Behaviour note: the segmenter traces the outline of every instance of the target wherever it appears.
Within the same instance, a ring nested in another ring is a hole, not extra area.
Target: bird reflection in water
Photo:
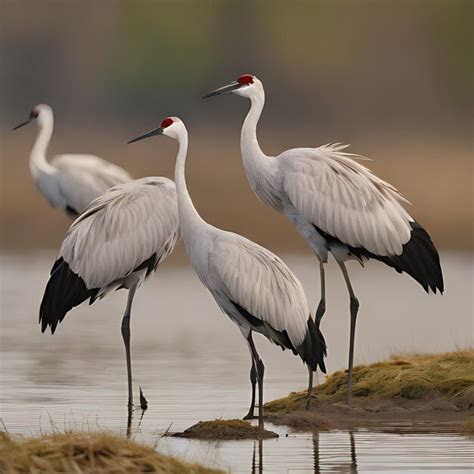
[[[254,474],[262,474],[263,472],[263,440],[259,439],[261,440],[256,440],[254,443],[253,451],[252,464],[252,469],[251,473]],[[258,446],[258,459],[257,456],[257,444]]]
[[[127,408],[127,425],[126,434],[127,438],[131,438],[132,431],[132,427],[133,415],[134,407],[129,405]],[[147,408],[143,408],[143,404],[141,407],[141,414],[137,427],[137,431],[138,431],[141,425],[145,412]],[[140,391],[141,393],[141,388]]]
[[[331,468],[341,472],[359,473],[358,472],[356,450],[354,432],[349,430],[350,448],[350,463],[342,463],[336,466],[331,466]],[[325,466],[321,466],[320,457],[320,450],[319,433],[315,433],[313,436],[313,443],[314,465],[314,473],[319,474],[324,467]]]

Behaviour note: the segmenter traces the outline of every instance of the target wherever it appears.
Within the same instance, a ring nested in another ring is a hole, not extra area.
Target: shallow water
[[[241,417],[248,410],[250,357],[240,333],[217,308],[190,268],[163,264],[157,275],[143,286],[137,295],[132,321],[132,346],[135,392],[142,386],[151,406],[140,422],[140,410],[134,414],[133,434],[139,439],[157,443],[157,450],[237,472],[366,472],[438,470],[453,472],[470,469],[474,463],[472,439],[447,432],[440,427],[438,434],[427,433],[409,434],[407,426],[391,427],[390,432],[357,431],[353,433],[334,431],[317,435],[289,433],[280,427],[269,427],[280,433],[280,439],[262,441],[206,442],[160,437],[167,428],[177,432],[203,419]],[[119,325],[127,293],[118,292],[91,306],[81,306],[69,314],[53,336],[40,333],[37,323],[38,308],[54,255],[50,254],[3,255],[1,277],[1,419],[11,433],[34,433],[71,428],[126,430],[126,371]],[[468,346],[472,343],[472,306],[473,260],[470,254],[447,253],[442,256],[447,290],[444,296],[428,296],[410,279],[370,262],[364,270],[350,263],[350,270],[361,304],[356,346],[356,362],[369,362],[403,351],[445,351]],[[337,268],[330,265],[327,272],[328,310],[322,325],[329,349],[328,370],[332,371],[346,365],[348,326],[347,296]],[[256,335],[256,343],[266,366],[265,399],[269,400],[305,386],[306,370],[299,360]],[[285,260],[300,278],[316,305],[318,282],[313,258],[286,255]]]

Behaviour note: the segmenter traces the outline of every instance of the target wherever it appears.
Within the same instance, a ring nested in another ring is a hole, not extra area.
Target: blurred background
[[[271,155],[293,146],[315,146],[331,142],[351,143],[351,151],[374,158],[370,168],[397,187],[413,204],[412,213],[429,231],[440,248],[471,249],[473,245],[472,71],[472,4],[469,0],[317,1],[92,1],[2,0],[0,18],[1,78],[1,249],[5,252],[27,249],[57,248],[70,222],[59,212],[51,209],[36,189],[28,170],[28,158],[36,133],[36,124],[12,133],[11,127],[26,119],[33,106],[44,101],[55,111],[55,129],[49,155],[66,152],[93,153],[127,168],[135,177],[158,174],[172,177],[176,145],[170,140],[154,140],[127,147],[126,140],[151,128],[168,115],[178,115],[186,121],[191,137],[188,179],[192,195],[202,215],[215,225],[237,231],[277,252],[309,252],[287,219],[261,204],[249,188],[240,159],[239,142],[240,128],[249,103],[232,95],[203,101],[201,95],[248,72],[256,75],[265,83],[267,103],[259,128],[261,147]],[[182,247],[174,258],[182,258]]]

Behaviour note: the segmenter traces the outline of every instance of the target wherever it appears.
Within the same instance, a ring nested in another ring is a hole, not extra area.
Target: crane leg
[[[325,313],[326,308],[325,283],[325,275],[324,264],[320,259],[319,264],[320,274],[320,278],[321,294],[320,299],[315,315],[315,321],[317,326],[319,327],[322,318]]]
[[[122,320],[121,329],[122,337],[124,342],[126,357],[127,369],[128,391],[128,406],[130,410],[133,406],[133,400],[132,377],[131,359],[130,346],[130,322],[131,310],[134,297],[137,287],[137,285],[133,285],[129,290],[127,301],[126,309]]]
[[[254,365],[256,369],[257,374],[258,388],[259,397],[258,414],[258,425],[259,429],[264,430],[263,409],[263,389],[264,369],[264,365],[262,361],[259,356],[252,338],[252,334],[251,331],[248,337],[247,336],[247,341],[251,352]]]
[[[346,267],[343,261],[337,261],[340,267],[342,272],[349,292],[350,298],[350,339],[349,352],[348,373],[347,396],[347,405],[352,409],[352,393],[353,371],[353,363],[355,339],[356,321],[359,308],[359,302],[354,293]]]
[[[254,362],[253,361],[253,355],[252,357],[252,363],[250,373],[250,378],[252,389],[251,403],[250,406],[248,414],[242,418],[245,420],[249,419],[253,419],[255,418],[254,414],[255,400],[256,391],[257,373]]]
[[[312,395],[313,383],[313,372],[310,366],[308,364],[308,370],[309,374],[308,381],[308,389],[304,407],[305,409],[309,409]]]

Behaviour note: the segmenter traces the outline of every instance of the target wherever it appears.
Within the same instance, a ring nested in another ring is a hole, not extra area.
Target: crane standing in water
[[[309,369],[308,403],[312,390],[312,373],[319,367],[325,373],[324,357],[327,351],[323,336],[314,322],[301,284],[283,261],[266,249],[237,234],[219,229],[204,221],[195,208],[187,189],[185,174],[185,165],[188,147],[188,134],[184,124],[178,117],[167,117],[157,129],[133,139],[129,143],[157,135],[166,135],[178,141],[179,147],[176,160],[175,175],[180,226],[187,253],[193,268],[203,283],[211,293],[220,309],[238,326],[247,342],[258,381],[259,397],[259,427],[263,429],[263,387],[264,365],[256,349],[252,336],[253,331],[260,333],[279,346],[291,350],[295,355],[299,355]]]
[[[324,265],[327,261],[329,252],[333,255],[343,274],[350,297],[350,334],[347,403],[352,407],[352,376],[356,322],[359,306],[359,302],[352,287],[345,263],[348,259],[356,259],[362,264],[364,259],[376,259],[395,269],[398,273],[406,272],[427,290],[444,292],[444,284],[438,253],[428,234],[408,213],[401,204],[408,203],[393,186],[377,177],[354,159],[363,157],[345,152],[346,145],[333,144],[312,148],[298,148],[287,150],[277,156],[268,156],[261,150],[257,138],[257,125],[265,104],[265,95],[262,82],[254,75],[244,74],[235,81],[204,96],[208,97],[231,93],[250,99],[251,106],[243,124],[241,134],[241,153],[246,174],[252,188],[259,198],[275,210],[284,213],[311,247],[319,260],[321,293],[320,301],[316,311],[316,321],[318,326],[326,310]]]
[[[43,333],[49,326],[52,334],[70,310],[89,299],[91,304],[115,289],[128,288],[128,297],[121,328],[126,353],[129,409],[133,406],[132,374],[130,344],[130,321],[132,305],[136,290],[141,284],[173,250],[179,238],[178,215],[175,186],[172,180],[161,177],[146,177],[111,188],[91,203],[70,227],[62,244],[57,259],[52,268],[41,305],[39,319]],[[141,408],[146,408],[147,402],[141,394]]]
[[[63,211],[71,217],[75,218],[96,198],[103,194],[106,190],[116,185],[131,181],[132,177],[125,170],[94,155],[72,154],[57,155],[51,162],[47,162],[47,150],[53,131],[53,111],[47,104],[39,104],[32,109],[28,120],[16,126],[13,130],[16,130],[36,120],[38,124],[39,130],[36,140],[31,152],[29,165],[31,174],[38,188],[50,205]]]

